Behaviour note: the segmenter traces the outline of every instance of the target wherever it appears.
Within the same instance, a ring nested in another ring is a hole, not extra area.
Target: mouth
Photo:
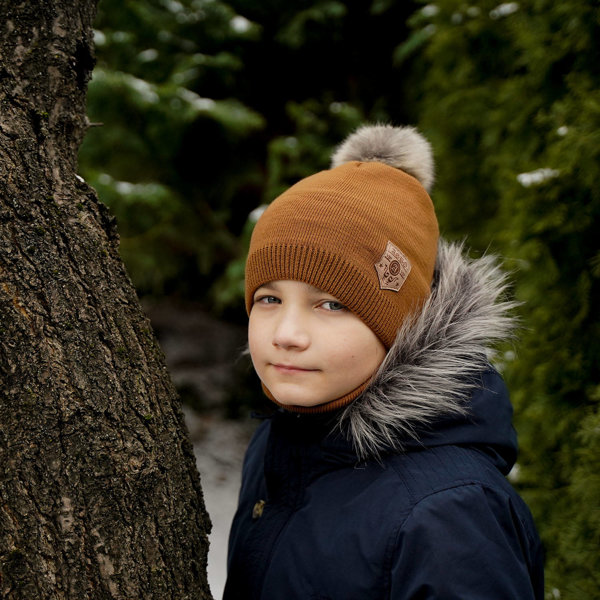
[[[314,372],[319,369],[310,369],[297,366],[293,365],[281,364],[272,363],[272,366],[279,372],[284,374],[305,373]]]

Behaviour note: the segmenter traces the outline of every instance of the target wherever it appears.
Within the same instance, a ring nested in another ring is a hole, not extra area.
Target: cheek
[[[344,340],[335,356],[335,360],[338,365],[344,368],[349,377],[355,374],[357,377],[365,379],[376,371],[385,357],[386,351],[382,343],[370,332],[359,331],[356,335],[350,337]]]
[[[357,341],[351,337],[340,336],[335,347],[329,347],[328,351],[324,352],[326,359],[330,366],[336,368],[339,373],[344,377],[351,377],[355,373],[357,369],[362,371],[365,367],[365,347],[355,342]]]
[[[264,347],[264,335],[265,328],[260,326],[257,318],[251,313],[248,326],[248,344],[252,360],[255,361],[262,347]]]

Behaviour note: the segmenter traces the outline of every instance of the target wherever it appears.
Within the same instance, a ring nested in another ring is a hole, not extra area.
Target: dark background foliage
[[[433,4],[379,0],[363,3],[235,0],[227,4],[214,0],[101,0],[97,26],[97,64],[89,95],[89,119],[104,124],[90,131],[80,154],[80,170],[118,218],[122,254],[139,292],[144,297],[193,300],[215,315],[242,324],[243,259],[256,210],[299,178],[327,167],[332,147],[364,120],[417,124],[434,145],[438,175],[433,197],[445,237],[466,237],[474,255],[488,250],[502,254],[513,275],[523,325],[519,344],[504,348],[498,359],[511,388],[521,446],[519,469],[511,476],[532,509],[547,550],[547,597],[581,599],[598,597],[600,565],[600,419],[599,218],[600,86],[600,10],[597,3],[583,0],[506,2],[442,0]]]

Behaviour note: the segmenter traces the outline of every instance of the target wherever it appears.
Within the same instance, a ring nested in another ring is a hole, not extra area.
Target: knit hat
[[[339,146],[332,157],[332,168],[302,179],[273,201],[258,220],[252,236],[246,266],[245,298],[248,315],[252,307],[253,294],[261,286],[274,280],[295,280],[310,284],[332,295],[362,320],[389,350],[405,317],[418,310],[429,296],[437,250],[438,226],[432,202],[427,192],[433,183],[434,169],[430,145],[413,127],[362,126]]]

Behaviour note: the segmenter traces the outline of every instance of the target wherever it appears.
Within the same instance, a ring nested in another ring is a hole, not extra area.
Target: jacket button
[[[266,502],[264,500],[260,500],[255,503],[252,513],[252,518],[255,520],[261,517],[263,513]]]

